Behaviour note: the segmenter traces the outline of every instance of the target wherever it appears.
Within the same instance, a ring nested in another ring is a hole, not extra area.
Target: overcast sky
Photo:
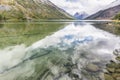
[[[77,12],[83,12],[84,11],[88,13],[88,14],[92,14],[98,11],[108,5],[114,1],[116,0],[49,0],[58,6],[59,7],[65,10],[72,15],[76,13]]]

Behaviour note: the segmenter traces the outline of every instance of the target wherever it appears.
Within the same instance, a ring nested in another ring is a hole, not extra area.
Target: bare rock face
[[[118,5],[104,10],[102,10],[86,18],[87,19],[99,19],[97,20],[102,19],[113,19],[115,16],[116,15],[120,12],[120,5]]]

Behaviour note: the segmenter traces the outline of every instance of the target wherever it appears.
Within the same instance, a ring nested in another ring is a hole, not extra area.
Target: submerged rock
[[[116,50],[112,53],[117,56],[115,57],[117,58],[115,58],[117,62],[115,62],[111,61],[110,63],[106,65],[106,69],[109,71],[104,75],[105,79],[106,80],[120,80],[120,56],[119,52],[120,50]]]
[[[112,76],[108,74],[103,75],[105,76],[105,80],[114,80]]]
[[[86,68],[86,70],[93,72],[96,72],[100,70],[100,68],[96,65],[92,63],[89,63]]]
[[[120,49],[117,49],[112,53],[118,57],[120,57]]]
[[[116,59],[116,60],[120,61],[120,57],[119,55]]]
[[[108,71],[112,73],[115,72],[115,68],[107,68]]]
[[[82,78],[81,73],[81,71],[77,69],[73,69],[72,72],[73,76],[76,78],[81,79]]]
[[[115,70],[116,73],[120,73],[120,68],[118,69]]]
[[[117,77],[116,80],[120,80],[120,77]]]

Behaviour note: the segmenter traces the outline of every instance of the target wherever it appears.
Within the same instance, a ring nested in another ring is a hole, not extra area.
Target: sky
[[[113,2],[114,1],[116,0],[49,0],[59,7],[63,9],[70,14],[73,15],[77,12],[81,12],[79,13],[83,12],[86,12],[88,14],[93,14],[98,11],[102,9]]]

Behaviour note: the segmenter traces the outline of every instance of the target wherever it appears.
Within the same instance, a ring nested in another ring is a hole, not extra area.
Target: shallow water
[[[7,39],[9,40],[9,34],[5,42],[3,39],[1,43],[5,44],[3,49],[3,46],[0,51],[0,80],[104,80],[104,76],[103,74],[105,70],[106,64],[110,62],[110,60],[114,60],[115,56],[113,55],[113,51],[120,48],[120,37],[108,32],[98,28],[95,26],[91,25],[97,23],[95,22],[75,22],[65,23],[51,22],[47,23],[42,23],[42,25],[41,25],[37,23],[37,29],[32,28],[26,28],[26,33],[37,32],[41,31],[39,32],[45,33],[44,38],[43,36],[41,40],[41,36],[44,34],[40,34],[34,38],[33,35],[28,36],[32,38],[26,39],[29,38],[25,36],[21,36],[23,37],[18,39],[12,37],[11,41],[13,40],[15,41],[12,42],[16,44],[11,44],[11,42],[6,43]],[[9,30],[14,29],[16,34],[13,34],[8,31],[10,35],[15,36],[18,38],[18,34],[25,33],[25,26],[19,25],[20,30],[19,28],[18,32],[13,26],[9,28],[4,26],[0,28],[4,29],[2,30]],[[33,23],[28,25],[31,26],[36,25]],[[47,32],[43,32],[45,27],[47,27],[47,30],[44,30]],[[17,45],[17,40],[22,41],[18,44]],[[27,43],[30,39],[31,41],[29,44]],[[6,35],[5,31],[3,31],[4,35]],[[95,69],[91,69],[92,66]],[[40,31],[40,26],[42,30]],[[51,31],[50,32],[51,29],[55,29]],[[23,29],[20,28],[23,27]]]

